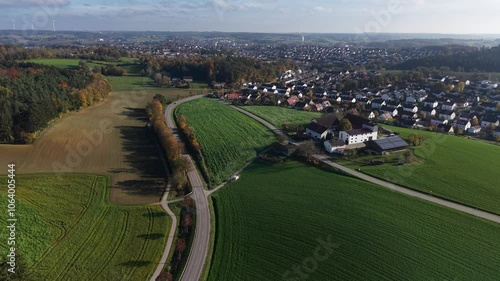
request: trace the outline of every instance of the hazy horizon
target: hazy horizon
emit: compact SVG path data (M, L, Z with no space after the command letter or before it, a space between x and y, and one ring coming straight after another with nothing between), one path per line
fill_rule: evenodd
M333 1L321 0L305 1L289 0L245 0L129 0L124 3L117 0L19 0L15 2L11 0L0 0L0 30L13 30L13 21L17 30L28 30L33 27L38 30L53 30L53 20L57 30L74 31L150 31L179 32L224 32L338 34L369 33L475 35L499 35L500 18L496 16L500 10L500 5L494 0L477 0L473 2L462 0L455 1L417 0L337 0Z

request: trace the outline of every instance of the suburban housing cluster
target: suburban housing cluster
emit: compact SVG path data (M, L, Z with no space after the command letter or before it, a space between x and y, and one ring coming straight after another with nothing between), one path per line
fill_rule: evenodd
M241 104L258 104L282 106L293 109L329 113L350 113L364 117L373 123L382 122L412 128L425 129L453 134L466 134L495 137L500 136L500 94L498 90L498 83L490 81L460 81L456 77L426 78L427 83L423 84L406 82L387 84L377 87L339 91L335 90L338 84L363 79L383 79L383 76L375 71L366 72L350 71L320 73L312 70L307 75L301 70L296 71L288 70L281 78L281 82L257 85L252 83L245 83L243 88L239 91L225 94L225 98ZM339 132L338 137L347 144L376 140L377 128L369 123L364 123L348 131ZM327 133L323 127L330 129L330 124L310 124L307 129L312 138L323 139ZM447 90L436 90L435 84L445 85Z

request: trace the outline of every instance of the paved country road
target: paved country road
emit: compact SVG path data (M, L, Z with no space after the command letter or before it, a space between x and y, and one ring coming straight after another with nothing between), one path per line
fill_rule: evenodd
M494 222L500 223L500 216L464 205L443 199L421 192L401 186L397 185L378 179L357 171L351 169L334 162L327 160L328 157L324 156L316 156L316 158L337 169L361 179L398 192L430 202L446 207L450 208L484 219ZM235 106L229 106L259 122L274 132L282 133L282 131L263 119L247 111Z
M187 281L195 281L200 279L205 261L208 252L210 237L210 230L211 226L210 221L210 212L207 197L202 182L201 178L194 166L194 162L189 154L185 153L182 156L185 157L190 161L192 168L188 175L193 191L191 196L195 202L196 208L195 233L189 256L180 280ZM165 112L166 116L167 125L172 131L178 140L180 141L179 132L173 119L173 110L180 104L194 100L204 96L200 95L187 98L168 105Z

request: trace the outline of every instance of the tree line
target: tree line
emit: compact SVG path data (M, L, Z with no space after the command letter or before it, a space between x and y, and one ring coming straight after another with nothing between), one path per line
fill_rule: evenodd
M182 57L173 59L169 58L148 57L142 58L143 62L147 64L146 75L152 76L162 72L168 73L170 77L182 78L185 76L191 76L196 81L201 81L209 83L214 81L223 82L230 84L239 84L250 81L263 83L276 80L278 76L288 69L294 69L294 63L288 60L281 59L274 62L266 62L258 59L246 57L240 57L224 54L222 55Z
M188 185L187 172L191 167L190 163L181 155L183 147L181 143L177 141L171 129L167 126L164 114L163 113L163 106L160 100L154 99L147 105L147 112L151 123L159 141L159 142L165 153L166 158L168 162L171 173L170 183L179 194L183 194L187 189Z
M192 153L199 164L200 169L203 175L208 183L209 175L208 170L205 164L202 153L202 146L198 140L192 127L189 126L185 115L178 116L176 121L181 132L188 146L188 148Z
M20 61L21 60L60 58L88 60L105 61L118 61L123 57L129 57L129 53L116 47L110 46L92 46L84 48L71 46L64 47L44 48L29 48L29 49L19 46L0 45L0 61L9 60L13 61L16 60Z
M46 127L49 122L70 111L75 111L92 105L103 100L111 90L109 82L99 75L82 69L74 70L67 69L63 70L53 67L28 63L6 62L0 62L0 142L30 143L35 140L38 132Z

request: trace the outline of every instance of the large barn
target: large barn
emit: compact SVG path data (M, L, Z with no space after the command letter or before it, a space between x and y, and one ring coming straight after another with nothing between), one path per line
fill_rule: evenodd
M370 141L366 143L366 149L377 154L382 155L404 150L408 147L408 143L398 136L392 136L394 137L390 137L382 139Z

